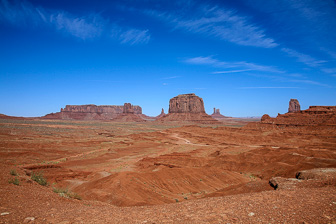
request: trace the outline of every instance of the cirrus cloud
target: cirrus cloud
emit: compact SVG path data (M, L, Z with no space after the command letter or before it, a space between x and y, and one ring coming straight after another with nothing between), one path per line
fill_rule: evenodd
M0 22L20 27L36 28L39 27L50 27L55 30L64 34L69 35L84 40L94 40L104 36L118 41L123 44L135 45L136 44L147 44L151 38L148 30L142 30L134 28L124 27L109 22L109 20L103 18L98 14L94 13L86 16L79 16L63 11L52 11L41 7L37 7L26 1L21 2L17 1L13 3L6 0L0 0ZM113 36L109 34L113 32Z

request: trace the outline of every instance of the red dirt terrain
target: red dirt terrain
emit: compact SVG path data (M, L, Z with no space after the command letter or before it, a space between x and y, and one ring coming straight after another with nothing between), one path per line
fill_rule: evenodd
M85 121L0 119L0 159L1 163L0 194L0 223L184 223L336 223L336 128L334 109L314 108L314 113L302 111L280 116L281 119L264 117L262 122L250 123L242 128L230 127L223 123L204 125L186 125L182 123L138 122L121 123L117 122ZM42 174L49 184L43 187L31 179L35 174ZM285 119L300 120L300 125ZM306 122L314 120L315 124Z

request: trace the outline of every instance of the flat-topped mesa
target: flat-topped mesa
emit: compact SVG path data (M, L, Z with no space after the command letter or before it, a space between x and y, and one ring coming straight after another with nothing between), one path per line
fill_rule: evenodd
M124 106L114 105L104 105L98 106L93 104L90 104L86 105L66 105L66 107L61 109L61 112L66 112L85 113L111 113L118 114L123 113L124 109ZM135 114L142 114L142 108L139 106L135 106L133 105L131 106Z
M170 99L169 106L169 113L205 113L203 99L197 96L193 93L189 94L182 94Z
M299 101L296 99L290 99L289 104L288 113L299 112L301 110L300 107Z
M142 108L139 106L135 106L127 103L123 106L115 105L105 105L99 106L91 104L85 105L68 105L63 109L62 107L61 112L48 114L41 118L48 119L57 119L72 120L70 119L79 120L110 120L116 118L120 113L121 115L124 111L127 113L131 113L139 115L143 114L142 113Z

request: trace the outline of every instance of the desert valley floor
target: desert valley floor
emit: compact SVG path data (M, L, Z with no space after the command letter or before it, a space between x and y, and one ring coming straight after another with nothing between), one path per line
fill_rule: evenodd
M44 120L40 119L0 119L0 223L207 223L336 223L336 190L335 186L336 160L336 133L334 128L328 129L314 127L306 128L281 128L277 127L263 128L255 123L248 124L244 121L228 120L219 124L197 125L176 123L144 122L130 122L126 123L97 121ZM47 186L40 185L30 178L37 174L42 174L47 181ZM300 172L308 169L309 173Z

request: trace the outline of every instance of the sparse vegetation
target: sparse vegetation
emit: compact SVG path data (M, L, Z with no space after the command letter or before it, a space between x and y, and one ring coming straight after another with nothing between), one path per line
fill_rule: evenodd
M67 189L59 188L53 188L53 192L54 192L58 194L62 197L75 199L80 200L82 200L81 196L76 193L72 192Z
M32 180L38 183L43 186L47 186L47 184L48 184L46 179L44 177L42 172L37 172L39 173L32 172L31 177Z
M12 169L11 171L10 169L10 174L13 176L18 176L18 174L16 170Z
M12 179L11 179L8 181L10 184L19 185L20 183L19 179L16 177Z

